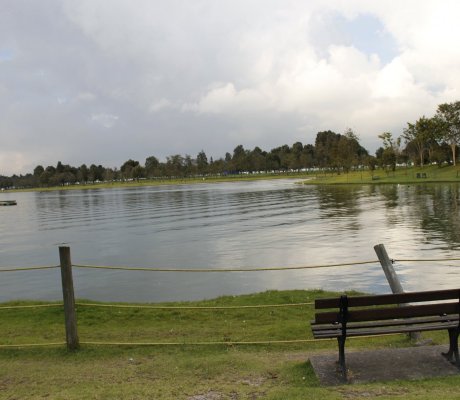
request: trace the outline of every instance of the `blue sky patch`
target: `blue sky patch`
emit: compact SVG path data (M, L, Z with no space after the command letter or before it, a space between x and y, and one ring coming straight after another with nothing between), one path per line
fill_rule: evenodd
M5 61L10 61L13 59L14 55L13 51L12 50L7 48L2 48L4 49L0 49L0 62Z
M381 21L376 17L370 14L359 14L356 18L350 19L338 13L332 13L325 15L319 15L313 21L311 32L313 40L316 45L318 53L323 57L326 55L328 46L335 45L352 46L367 55L377 54L384 65L392 61L399 53L397 43L393 36L387 31Z

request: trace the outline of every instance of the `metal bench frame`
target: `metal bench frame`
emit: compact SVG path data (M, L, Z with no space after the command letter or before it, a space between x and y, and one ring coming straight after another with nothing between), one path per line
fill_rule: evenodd
M351 296L343 295L339 297L315 300L315 310L338 308L338 312L334 311L317 312L311 324L314 339L337 338L339 350L339 364L343 377L347 379L347 371L345 359L345 344L347 337L371 336L376 335L440 330L447 329L449 334L449 351L443 354L449 361L455 364L460 368L460 360L458 344L458 339L460 331L460 289L417 292L396 294L365 296Z

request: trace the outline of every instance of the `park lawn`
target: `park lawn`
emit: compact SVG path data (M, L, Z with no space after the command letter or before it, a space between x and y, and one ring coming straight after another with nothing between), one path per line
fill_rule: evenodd
M440 167L435 165L420 167L398 167L395 171L380 169L374 171L364 170L354 171L347 173L342 173L338 174L332 171L315 174L313 178L303 182L306 184L402 184L419 184L430 183L453 182L460 182L460 166L444 166Z
M0 347L0 399L182 399L191 400L242 399L348 399L355 398L406 399L457 398L460 376L414 381L403 381L321 388L308 359L310 355L325 352L337 352L335 341L276 344L231 344L237 342L312 339L309 322L313 317L313 306L309 304L287 307L182 310L176 309L118 308L95 307L84 301L78 301L78 325L81 347L78 351L68 353L63 343L44 347ZM65 335L62 306L19 309L0 309L0 345L62 343ZM163 305L184 307L261 305L310 303L316 298L330 296L326 291L271 291L249 295L221 297L217 299L194 302L172 303ZM347 349L355 349L411 346L410 340L404 334L378 338L350 340ZM446 332L424 334L436 343L447 343ZM9 302L0 306L30 305L30 302ZM212 345L200 344L204 342L218 342ZM97 345L90 342L106 343Z

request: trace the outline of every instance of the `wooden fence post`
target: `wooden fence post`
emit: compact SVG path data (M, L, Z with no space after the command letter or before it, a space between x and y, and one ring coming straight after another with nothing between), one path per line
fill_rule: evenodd
M374 249L379 259L381 265L391 289L393 293L404 293L403 288L395 271L391 260L388 255L386 250L383 244L374 245ZM418 340L420 339L420 332L411 332L409 335L411 339Z
M383 244L374 245L374 249L377 255L388 282L393 293L404 293L404 291L397 275L393 267L392 262L389 257Z
M68 246L60 246L59 250L61 273L64 308L65 319L66 341L68 350L75 350L79 348L79 342L77 328L77 321L75 305L74 289L73 285L72 268L70 249Z

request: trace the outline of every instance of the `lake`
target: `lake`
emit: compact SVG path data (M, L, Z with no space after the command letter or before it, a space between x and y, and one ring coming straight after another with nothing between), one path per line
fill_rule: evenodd
M376 260L373 245L383 243L390 257L395 259L458 258L460 245L460 184L321 186L300 185L291 180L265 180L261 181L111 189L100 189L45 192L0 193L0 200L17 199L18 206L0 207L0 268L59 264L58 246L64 243L70 246L73 264L166 268L198 268L211 269L322 265ZM185 273L101 270L73 268L76 297L107 301L138 301L145 302L199 299L269 290L320 288L331 290L357 290L376 293L390 292L379 262L344 267L262 272ZM15 299L61 299L60 270L50 270L19 272L2 272L0 276L0 301ZM406 291L460 287L460 261L420 263L406 261L394 263Z

